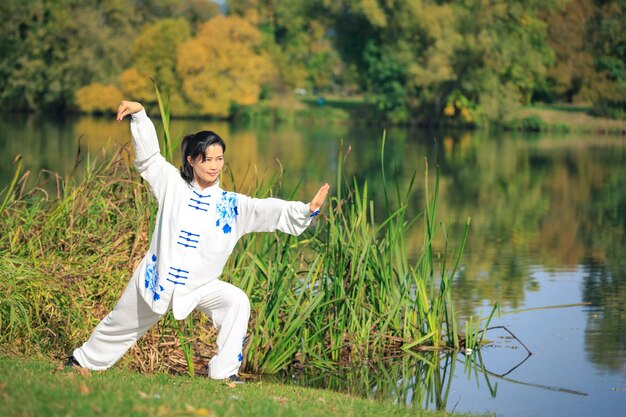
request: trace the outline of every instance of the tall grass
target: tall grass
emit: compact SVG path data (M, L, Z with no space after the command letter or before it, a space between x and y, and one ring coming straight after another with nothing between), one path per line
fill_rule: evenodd
M408 351L436 349L455 349L460 346L458 328L450 293L451 286L467 234L469 222L451 267L447 265L447 235L443 254L433 247L434 238L446 231L436 220L439 177L437 172L434 190L425 211L411 218L407 217L409 197L412 191L413 180L404 192L397 191L398 201L392 202L388 188L383 190L387 200L383 221L377 222L367 183L349 182L342 177L345 150L339 149L338 178L323 219L301 240L278 234L256 236L246 241L228 265L227 276L249 293L255 306L254 320L247 346L247 369L271 374L295 362L326 366L330 363L369 362L388 355L400 355ZM420 218L426 223L422 256L414 264L408 261L405 233ZM429 184L428 165L424 164L424 182ZM381 147L381 161L384 160L384 138ZM435 271L444 271L439 277Z
M300 238L274 232L244 237L226 267L223 278L242 288L250 297L253 309L245 350L245 370L252 372L274 373L292 366L314 365L325 369L338 364L375 362L380 358L427 350L454 349L480 339L474 335L462 341L450 293L470 222L455 251L449 249L445 227L436 219L440 174L435 170L434 189L427 192L427 204L423 212L409 218L408 203L415 177L404 191L384 180L385 214L375 213L368 184L344 177L343 166L347 152L340 146L336 184L321 218ZM15 194L15 186L5 191L0 231L0 345L3 350L26 353L36 351L60 358L88 337L96 324L112 309L133 269L145 252L155 209L146 186L129 167L127 152L123 147L113 155L86 161L84 176L57 179L59 191L55 198L41 193L38 187ZM145 371L168 369L178 372L201 373L214 350L214 331L208 318L196 312L186 323L178 323L169 315L152 329L124 359L128 366ZM256 188L244 191L256 196L278 195L291 200L297 193L297 188L288 193L280 189L281 176L255 179ZM405 233L417 221L425 222L422 255L413 263L407 257ZM423 177L428 191L431 184L429 165L425 163ZM384 136L381 146L381 170L384 174ZM167 134L165 146L169 148L172 141ZM445 242L443 247L434 245L436 240ZM169 113L169 106L160 104L163 110ZM238 184L231 172L230 183Z

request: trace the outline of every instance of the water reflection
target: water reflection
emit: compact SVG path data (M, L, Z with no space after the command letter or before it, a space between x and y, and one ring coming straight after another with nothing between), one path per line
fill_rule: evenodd
M388 401L414 406L418 408L434 408L440 410L446 410L451 381L456 368L457 360L457 353L423 352L380 361L369 366L352 366L324 369L322 373L319 368L310 368L294 372L282 378L286 382L312 387L329 389L347 393L365 398Z
M496 301L506 310L590 301L591 308L555 312L539 311L518 317L509 315L502 323L524 334L523 340L532 339L534 355L509 378L546 386L561 386L574 381L573 391L592 392L601 384L596 377L600 373L612 387L626 388L626 138L605 136L526 136L484 132L432 132L389 128L384 156L381 152L383 130L357 125L312 124L293 126L241 126L197 120L174 120L170 129L174 137L204 129L216 130L227 142L226 158L234 183L226 176L224 185L246 191L259 180L282 171L284 196L303 180L294 197L305 200L326 180L336 189L338 150L343 143L346 177L367 182L377 215L384 215L383 180L393 189L392 198L407 202L411 214L418 214L424 206L426 190L423 180L425 160L429 161L430 191L434 180L434 166L438 164L441 172L438 217L445 225L451 249L456 249L468 216L472 217L469 237L452 293L459 317L486 315ZM46 117L2 114L0 118L0 190L8 184L13 173L12 162L16 154L23 154L25 168L36 174L45 169L67 175L73 166L80 142L83 158L92 157L103 147L110 149L130 141L128 124L94 117L51 119ZM473 404L467 397L483 398L471 385L457 383L448 389L450 379L459 379L458 358L434 357L405 358L392 367L388 361L339 373L326 371L307 376L309 383L380 397L391 395L401 401L451 410L459 400L458 410L490 411ZM537 392L516 388L515 395L493 388L502 382L473 371L472 383L491 394L493 390L501 401L492 404L501 415L510 415L519 398L529 398ZM489 349L481 354L486 369L500 375L512 361L511 349ZM408 233L407 249L412 257L421 253L423 223L418 221ZM608 404L603 416L621 415L610 410L615 404L626 405L625 396L610 397L604 384L595 397ZM590 414L588 404L564 399L577 412ZM406 192L414 174L418 173L411 193ZM545 399L558 405L561 400Z
M468 355L455 352L416 352L396 358L391 358L367 365L351 366L340 368L310 368L293 372L282 376L282 381L311 387L330 389L355 395L360 397L397 403L423 409L446 411L454 411L463 397L459 390L458 380L466 379L474 384L483 386L483 397L488 396L495 399L502 384L514 384L544 391L585 397L588 393L563 387L543 384L537 381L529 381L518 379L514 376L514 371L520 367L531 357L530 352L525 351L521 354L516 350L519 346L519 341L512 343L510 337L501 334L497 337L498 341L483 348L487 350L499 348L502 358L496 365L504 368L494 371L483 357L481 350Z
M591 302L594 307L588 316L585 334L585 345L591 361L607 372L621 374L626 379L626 279L625 268L621 268L621 273L614 274L605 266L589 263L586 267L583 291L583 296L586 301ZM622 263L625 258L621 258Z

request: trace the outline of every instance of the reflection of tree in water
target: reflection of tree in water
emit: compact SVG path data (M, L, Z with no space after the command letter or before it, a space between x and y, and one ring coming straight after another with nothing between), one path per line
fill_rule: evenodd
M608 370L626 372L626 172L626 168L622 168L614 171L604 187L592 195L593 203L590 209L590 217L595 220L592 225L585 228L584 234L597 257L602 254L601 265L592 259L585 263L586 273L583 294L584 301L591 302L595 308L590 312L586 334L587 350L592 361Z
M587 351L592 362L608 370L626 372L626 277L623 272L621 276L614 276L606 269L598 266L588 265L588 271L585 277L584 290L584 300L592 303L594 307L589 314L585 340Z
M525 291L537 289L539 284L532 279L532 267L549 268L575 267L587 257L610 261L609 253L616 250L605 243L599 244L601 237L624 229L624 214L610 226L607 219L616 217L616 212L626 213L626 205L615 201L616 196L623 194L626 187L614 185L610 191L607 187L618 172L619 178L626 178L622 163L624 156L609 146L565 146L563 141L544 139L530 145L526 140L504 139L497 141L476 134L470 141L452 137L445 141L443 162L444 182L442 193L445 199L441 205L444 217L453 220L449 235L458 236L465 216L472 216L470 234L462 260L463 268L455 284L455 306L465 315L471 314L476 305L497 301L503 306L518 307L523 300ZM605 201L607 206L594 214L590 209L598 201Z
M458 222L450 228L450 235L455 236L459 234L460 223L467 215L472 217L468 242L462 260L463 268L455 284L455 307L464 315L470 315L485 299L490 303L498 301L504 306L516 308L522 304L526 290L537 288L530 274L528 262L531 243L537 237L539 225L548 208L548 197L542 192L541 185L545 180L542 173L533 171L530 161L528 143L511 140L495 141L476 135L470 143L462 138L450 138L446 141L444 167L446 174L444 195L448 206L445 216Z

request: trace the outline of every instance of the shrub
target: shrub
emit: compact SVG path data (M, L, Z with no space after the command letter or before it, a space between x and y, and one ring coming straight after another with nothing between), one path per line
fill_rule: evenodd
M76 103L81 111L87 113L95 113L97 114L115 112L123 98L122 94L118 88L112 85L105 85L98 83L92 83L77 90L75 94Z

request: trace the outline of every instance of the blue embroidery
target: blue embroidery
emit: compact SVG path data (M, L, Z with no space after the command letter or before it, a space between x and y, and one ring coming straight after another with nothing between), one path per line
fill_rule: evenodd
M210 204L211 203L201 201L197 199L195 199L192 197L194 196L190 197L190 203L187 205L197 210L201 210L207 212L208 210L200 206L203 206L201 205L209 206ZM204 198L208 198L211 196L209 195L203 195L194 190L192 190L195 195L196 196L201 199Z
M194 209L203 211L207 212L209 210L199 207L200 206L196 206L189 204L188 205L188 206L194 208Z
M238 356L238 361L241 362L243 361L243 355L241 351ZM246 337L244 336L242 339L242 349L245 342Z
M209 206L210 204L211 203L200 201L202 200L193 199L195 198L190 198L190 202L191 201L199 205L205 204L203 205Z
M315 210L315 211L311 213L310 217L314 217L318 215L320 213L320 209L319 209Z
M157 257L153 254L151 258L151 263L147 264L145 275L145 288L149 289L153 293L153 297L154 301L158 301L160 298L159 292L161 292L165 289L160 285L158 283L159 278L157 264Z
M194 190L192 190L195 195L200 198L209 198L210 196L211 195L206 195L206 196L201 194Z
M218 218L216 222L216 227L221 227L224 234L229 234L232 230L232 225L238 213L237 198L237 194L223 191L220 199L217 204L216 211Z
M168 274L169 275L175 279L167 278L167 281L171 282L178 285L186 285L186 281L179 281L179 279L182 280L187 280L189 276L189 271L177 268L171 266L169 271Z
M195 234L184 230L181 230L179 235L178 238L177 244L184 246L184 247L197 248L196 244L199 242L199 234Z

